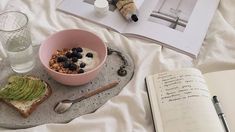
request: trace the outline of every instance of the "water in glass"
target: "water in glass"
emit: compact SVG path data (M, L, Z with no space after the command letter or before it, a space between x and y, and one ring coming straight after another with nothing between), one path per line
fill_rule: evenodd
M34 62L33 49L30 43L19 43L19 41L21 41L28 42L23 40L24 38L19 36L19 37L14 38L9 41L7 45L7 49L6 49L9 60L11 64L12 69L16 72L20 73L24 73L30 71L34 66Z
M21 12L17 11L5 11L7 12L0 13L0 40L5 52L7 53L8 59L13 70L18 73L24 73L29 71L33 69L34 65L34 60L33 49L31 43L32 43L31 39L30 30L28 22L28 18L27 15Z

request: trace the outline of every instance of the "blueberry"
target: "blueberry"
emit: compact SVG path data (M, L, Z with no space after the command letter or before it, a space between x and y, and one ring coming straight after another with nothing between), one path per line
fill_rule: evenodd
M77 52L76 56L79 60L80 59L83 57L82 54L78 53Z
M79 53L75 50L73 51L71 52L75 54Z
M69 61L65 61L63 64L63 68L69 68L71 63Z
M79 69L78 72L79 73L83 73L86 72L82 69Z
M72 48L72 51L77 51L77 48Z
M86 65L87 64L83 62L81 63L80 64L80 68L84 68Z
M64 55L68 58L71 58L72 57L72 53L70 52L68 52Z
M72 57L76 57L78 53L76 52L78 51L73 51L71 54Z
M79 52L83 52L83 49L80 47L79 47L75 49L77 50L75 51Z
M73 62L77 62L78 60L78 58L77 57L73 57L72 60Z
M86 54L86 57L93 58L93 54L89 52Z
M64 62L68 60L67 57L63 56L59 56L57 59L57 62Z
M70 68L68 69L73 71L77 69L77 65L73 63L71 63L69 67Z

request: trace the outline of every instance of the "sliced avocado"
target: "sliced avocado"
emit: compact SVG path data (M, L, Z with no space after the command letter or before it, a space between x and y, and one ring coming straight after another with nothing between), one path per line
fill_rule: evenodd
M25 89L24 92L19 99L20 100L33 100L28 97L31 96L32 96L34 92L36 87L38 86L36 86L37 84L37 80L33 80L29 78L28 77L28 82L27 87L23 88ZM33 99L37 97L33 96Z
M28 89L26 89L28 84L28 80L26 79L22 79L24 80L22 84L21 85L16 82L15 84L16 90L13 92L12 93L11 95L13 95L8 97L11 97L12 100L18 100L23 97L24 97L25 93L27 90ZM14 84L13 82L12 84Z
M27 88L24 89L28 89L23 92L25 92L23 97L18 99L21 100L32 100L36 98L38 98L44 94L45 90L45 85L42 81L38 80L34 80L30 79L29 80L28 84L29 83Z
M2 98L9 98L7 99L13 98L17 95L15 94L18 94L21 89L19 87L21 84L22 86L25 80L23 79L19 79L18 81L14 81L14 82L7 85L6 86L4 89L4 90L1 91L1 95L3 95Z
M20 79L8 85L8 88L5 90L7 90L7 94L9 98L13 98L19 94L21 90L22 92L23 90L24 89L20 86L24 85L25 82L26 84L26 80L22 78L23 79Z
M37 98L38 93L40 92L38 88L40 87L40 81L39 80L35 80L35 85L30 94L30 96L28 96L28 99L31 100Z
M24 100L31 100L29 98L33 93L33 92L37 86L37 81L35 80L29 80L28 90L26 94L25 92L25 96L21 99Z
M23 86L23 90L24 89L21 93L19 93L17 101L18 100L26 100L28 95L30 92L32 88L33 82L32 80L28 79L27 80L27 84Z
M36 86L33 93L29 98L30 99L38 98L42 96L44 94L45 90L45 85L42 81L38 80L37 84L38 82L38 84L37 88Z
M27 87L28 83L28 79L22 78L21 77L22 82L17 79L18 80L14 79L15 80L11 82L13 83L9 84L9 85L6 92L5 93L5 99L15 100L19 100L20 98L24 97L25 93L25 91L28 89L24 89Z
M12 90L8 88L10 88L12 84L10 83L8 84L3 88L2 89L0 92L1 93L6 93L11 91ZM13 81L12 80L12 82L13 82Z
M30 78L26 76L25 77L19 76L12 76L8 79L9 83L4 88L0 90L0 98L2 98L12 100L20 100L18 101L24 100L28 101L29 100L33 100L33 99L41 97L45 92L46 88L45 83L40 80L35 80Z
M18 80L18 79L22 79L22 77L20 76L14 75L8 78L8 83L11 83Z

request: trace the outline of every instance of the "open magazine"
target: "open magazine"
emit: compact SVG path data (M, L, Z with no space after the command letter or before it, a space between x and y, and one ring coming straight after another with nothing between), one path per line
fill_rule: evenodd
M129 22L124 19L116 7L111 0L109 0L109 12L104 16L97 15L97 14L94 10L94 0L64 0L58 5L57 9L64 12L77 16L104 26L112 29L121 33L126 36L138 37L160 42L164 46L188 55L195 58L199 52L211 20L216 9L219 3L219 0L144 0L135 0L135 3L138 9L138 16L139 20L136 22Z

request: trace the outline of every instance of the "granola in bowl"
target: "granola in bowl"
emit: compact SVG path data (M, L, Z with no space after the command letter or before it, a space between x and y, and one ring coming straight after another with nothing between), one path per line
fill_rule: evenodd
M79 47L75 47L75 48L68 49L66 48L59 50L55 51L57 52L53 54L49 62L49 66L51 69L61 73L70 74L80 74L88 71L96 67L100 62L97 52L94 51L90 49L86 48Z

